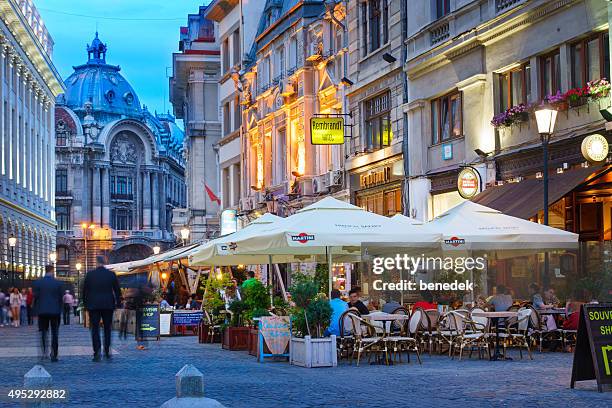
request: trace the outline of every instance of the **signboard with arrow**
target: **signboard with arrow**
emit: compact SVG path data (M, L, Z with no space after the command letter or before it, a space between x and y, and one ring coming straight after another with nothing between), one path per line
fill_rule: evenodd
M154 339L159 340L160 334L160 316L159 305L155 304L153 305L145 305L140 309L139 313L141 313L140 326L140 332L142 339Z

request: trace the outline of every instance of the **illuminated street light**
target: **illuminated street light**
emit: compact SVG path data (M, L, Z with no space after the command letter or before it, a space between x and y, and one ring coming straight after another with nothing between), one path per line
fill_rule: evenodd
M180 230L180 233L183 244L184 246L188 239L189 239L190 231L187 227L185 227Z
M156 255L160 253L161 249L158 245L156 245L152 248L153 250L154 255Z
M12 233L8 240L9 245L10 249L11 265L11 285L14 286L15 270L14 253L14 249L17 243L17 238L12 235Z

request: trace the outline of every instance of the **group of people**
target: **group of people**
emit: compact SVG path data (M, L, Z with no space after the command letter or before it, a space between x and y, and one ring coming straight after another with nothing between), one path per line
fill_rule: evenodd
M36 314L34 307L34 293L32 287L22 288L20 291L17 287L9 288L8 293L0 290L0 327L8 326L17 327L24 325L33 325ZM69 290L65 290L62 300L62 307L63 321L65 325L70 324L70 315L77 316L78 299Z

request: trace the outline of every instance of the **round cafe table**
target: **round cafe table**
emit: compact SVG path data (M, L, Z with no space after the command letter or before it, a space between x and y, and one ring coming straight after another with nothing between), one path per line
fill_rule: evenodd
M506 311L500 311L498 312L473 312L472 315L479 317L486 317L492 319L497 319L496 324L496 341L495 354L490 359L491 361L504 360L513 360L509 357L504 357L499 351L499 341L500 323L502 319L513 317L518 317L518 312Z

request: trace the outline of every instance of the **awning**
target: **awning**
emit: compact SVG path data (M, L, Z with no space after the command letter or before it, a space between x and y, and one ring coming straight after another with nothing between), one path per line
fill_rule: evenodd
M198 246L198 244L191 244L191 245L179 247L156 255L153 255L141 260L106 265L107 268L117 273L130 271L139 268L151 265L156 263L161 262L185 258L188 255L182 255L185 253Z
M472 199L473 202L498 210L505 214L525 219L531 218L543 209L543 179L534 178L515 183L507 183L501 186L489 187ZM585 182L597 176L604 166L592 166L592 167L572 169L559 174L554 174L549 177L549 203L553 204L571 191Z

